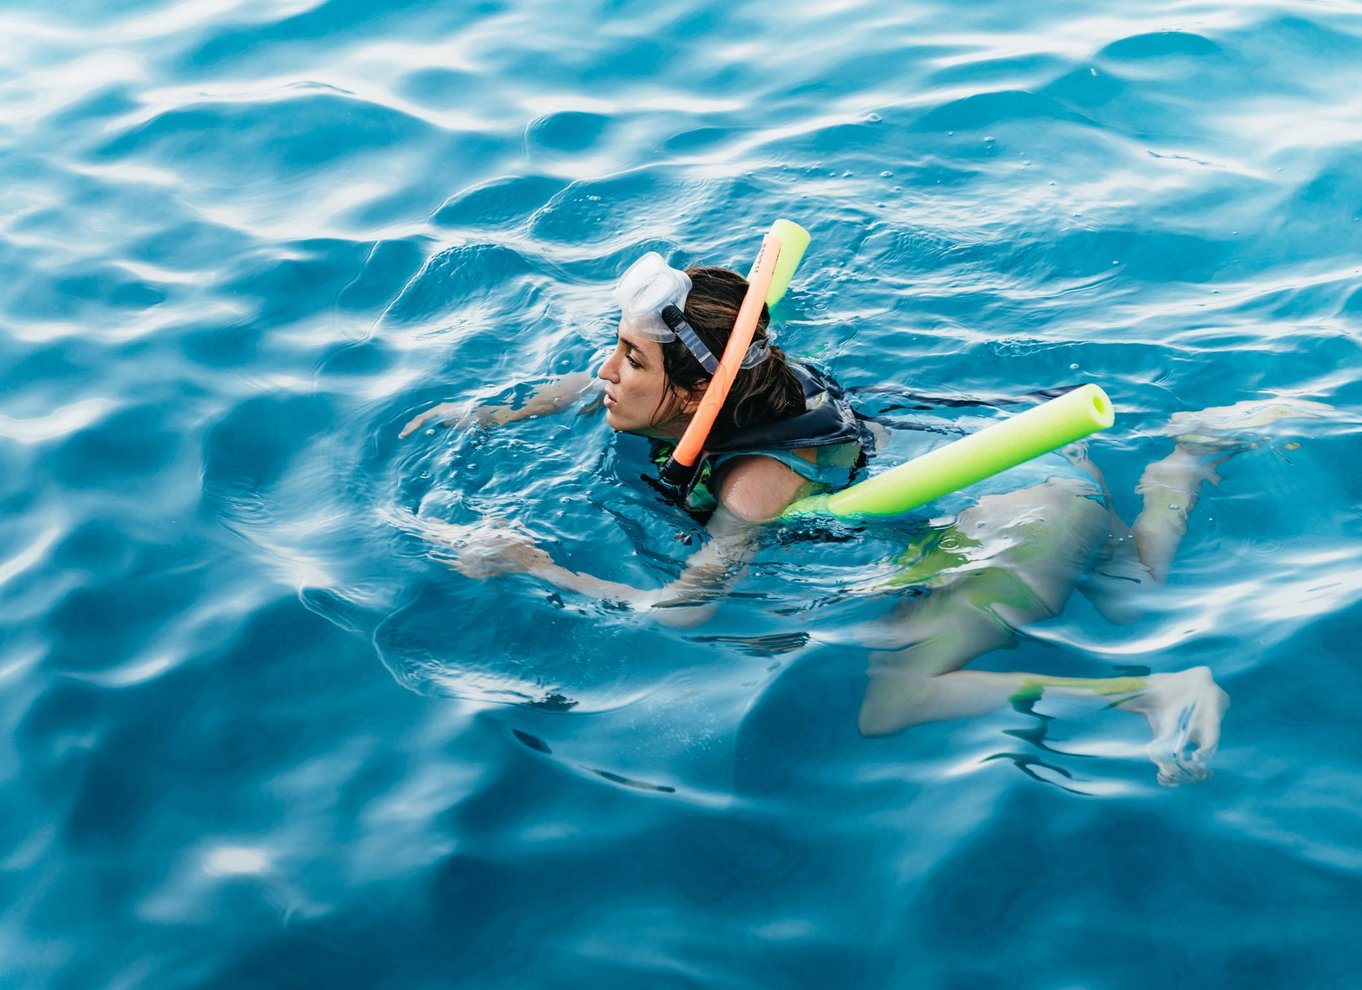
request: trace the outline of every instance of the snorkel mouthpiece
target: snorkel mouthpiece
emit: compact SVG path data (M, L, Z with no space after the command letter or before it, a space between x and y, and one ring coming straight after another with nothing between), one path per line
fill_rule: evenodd
M679 463L674 457L669 457L659 470L658 485L668 496L683 503L698 481L704 462L700 460L690 466Z

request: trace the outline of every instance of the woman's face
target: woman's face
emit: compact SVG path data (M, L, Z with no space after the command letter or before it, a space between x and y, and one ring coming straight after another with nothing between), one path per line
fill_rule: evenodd
M685 400L668 390L661 346L657 341L620 329L615 347L598 372L598 378L606 382L605 401L607 424L617 431L666 438L680 438L694 411L696 400Z

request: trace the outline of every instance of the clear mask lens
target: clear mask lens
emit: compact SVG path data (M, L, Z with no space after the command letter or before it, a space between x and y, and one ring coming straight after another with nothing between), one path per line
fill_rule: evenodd
M657 252L649 252L632 264L620 277L614 290L614 295L622 311L622 322L631 330L661 342L673 339L675 335L662 320L660 312L670 304L683 309L692 284L690 278L683 272L670 267Z
M672 306L683 312L693 282L685 272L670 267L658 252L648 252L631 265L619 278L613 293L621 311L621 328L664 344L679 337L710 375L717 370L718 362L684 320L673 330L662 317L663 311ZM770 335L765 339L753 341L740 367L749 368L761 363L769 357Z

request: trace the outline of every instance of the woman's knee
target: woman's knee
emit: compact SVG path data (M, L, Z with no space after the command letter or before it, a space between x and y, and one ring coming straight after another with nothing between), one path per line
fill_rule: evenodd
M872 666L865 694L857 719L857 728L861 735L871 737L889 735L903 730L922 721L918 714L926 709L925 703L930 695L930 678L896 669Z

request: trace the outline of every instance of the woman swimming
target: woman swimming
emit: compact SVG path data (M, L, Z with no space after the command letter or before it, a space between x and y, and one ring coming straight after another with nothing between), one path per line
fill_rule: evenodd
M472 578L525 570L565 590L654 610L663 622L688 625L703 621L717 592L745 558L762 527L797 498L826 486L848 484L873 442L834 381L812 368L789 362L768 336L769 315L763 306L752 345L710 435L706 457L680 497L689 511L707 522L708 541L689 559L679 578L658 589L646 590L563 569L523 534L504 527L460 531L457 568ZM601 394L607 422L614 430L650 437L659 461L684 432L706 389L716 356L722 353L748 287L744 277L724 268L698 267L683 273L669 268L653 253L641 259L621 278L616 293L624 312L614 348L592 382L584 375L568 375L546 384L519 408L439 405L410 420L399 434L405 438L429 421L454 416L450 423L501 425L572 406L573 400ZM660 314L674 304L685 319L681 334L671 331Z
M1030 704L1047 694L1088 696L1145 716L1155 737L1148 748L1164 785L1202 779L1218 743L1221 716L1229 701L1205 667L1141 677L1073 678L963 670L972 658L1015 643L1018 628L1057 614L1078 587L1110 618L1126 619L1133 590L1163 583L1203 482L1217 481L1216 466L1242 446L1233 431L1293 415L1314 415L1304 404L1241 405L1173 418L1174 452L1146 469L1137 488L1145 506L1130 529L1114 513L1101 476L1078 450L1071 458L1087 472L1060 473L1022 490L984 495L904 560L904 570L892 583L926 590L898 603L889 620L858 631L860 640L875 646L857 726L869 737L894 733L911 725L983 714L1002 706ZM454 548L456 569L475 579L523 570L561 589L628 604L675 625L700 623L748 555L763 527L800 496L848 484L875 442L831 377L787 359L768 337L769 315L763 307L754 338L706 446L707 455L677 495L691 512L707 519L708 541L690 557L678 578L658 589L640 589L562 567L525 535L505 526L448 528L440 538ZM566 376L546 384L521 406L468 408L445 402L414 417L400 432L404 438L432 420L492 427L570 407L575 399L602 394L607 423L615 430L650 437L659 462L686 429L710 381L748 287L745 278L723 268L670 269L658 255L647 255L626 272L615 290L622 312L616 343L591 384L585 375Z

